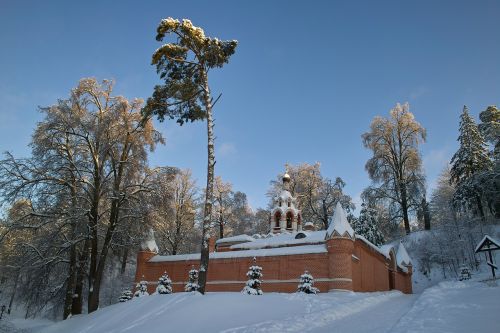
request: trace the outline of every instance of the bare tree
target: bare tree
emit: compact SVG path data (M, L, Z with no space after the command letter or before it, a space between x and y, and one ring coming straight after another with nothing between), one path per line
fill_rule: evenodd
M426 134L425 130L414 118L413 114L409 112L409 104L402 105L398 103L390 112L390 118L375 117L370 125L370 131L362 135L364 146L372 151L373 155L367 162L365 167L374 183L380 185L371 188L381 198L387 198L397 205L398 212L395 216L402 217L407 235L411 232L409 220L409 210L417 206L420 201L424 181L421 158L418 148L419 144L425 141Z

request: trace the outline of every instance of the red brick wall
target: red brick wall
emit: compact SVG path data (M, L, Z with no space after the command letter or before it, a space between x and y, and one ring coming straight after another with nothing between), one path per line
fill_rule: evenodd
M353 241L345 238L337 238L326 242L328 253L257 257L257 264L263 268L263 281L262 288L264 292L296 292L300 275L307 269L315 279L315 285L322 293L334 289L344 289L364 292L389 290L389 261L381 254L377 252L360 240ZM147 261L155 254L144 252L139 252L137 262L136 281L145 280L149 282L148 292L154 292L159 277L166 271L172 280L174 293L183 291L188 278L188 272L193 266L198 270L199 260L152 262ZM207 291L241 291L247 280L246 274L252 263L252 257L239 258L211 259L208 274ZM395 289L411 294L411 270L409 274L397 271L395 275Z

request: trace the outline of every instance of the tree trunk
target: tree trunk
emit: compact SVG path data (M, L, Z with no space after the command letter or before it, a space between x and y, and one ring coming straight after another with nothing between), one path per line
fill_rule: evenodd
M63 319L67 319L70 314L71 314L72 310L73 299L74 291L76 280L76 245L72 244L70 248L70 256L69 273L67 281L66 292L64 306L63 315Z
M82 314L83 304L83 286L86 274L86 269L89 251L90 241L87 237L84 243L82 252L79 257L77 267L77 273L73 298L72 303L71 311L72 315Z
M127 263L129 248L127 247L125 247L124 252L122 258L121 268L120 272L122 276L125 272Z
M423 211L424 223L424 229L426 230L430 230L431 228L431 218L429 208L429 204L424 197L422 201L423 207L422 206Z
M407 235L411 233L408 214L408 204L406 187L403 183L400 187L401 189L401 207L403 215L403 219L404 223L405 231Z
M210 92L208 82L207 74L203 69L201 72L204 88L204 101L207 118L207 143L208 154L207 177L206 195L204 209L204 213L202 233L201 254L199 276L199 291L203 294L205 293L207 276L208 272L209 258L210 223L211 222L212 206L214 183L215 151L214 153L214 138L213 127L214 129Z
M480 195L476 195L476 199L479 213L482 220L485 220L485 216L483 207L482 202Z

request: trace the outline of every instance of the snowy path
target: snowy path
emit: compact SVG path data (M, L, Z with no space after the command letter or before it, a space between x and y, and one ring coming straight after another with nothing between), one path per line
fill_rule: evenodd
M334 333L338 332L361 333L385 333L392 332L392 328L396 325L405 314L409 312L419 295L406 295L400 294L380 304L376 304L356 312L344 318L337 320L322 328L311 330L314 333L327 332Z

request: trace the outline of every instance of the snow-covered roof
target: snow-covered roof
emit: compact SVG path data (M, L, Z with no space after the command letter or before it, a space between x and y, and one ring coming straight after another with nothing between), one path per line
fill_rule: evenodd
M295 239L297 232L290 233L286 232L286 233L277 234L273 237L269 238L256 239L251 242L247 242L239 244L232 245L230 249L255 249L270 248L287 246L300 245L300 244L323 243L325 239L326 231L322 230L323 231L305 231L299 232L307 236L303 238Z
M326 236L329 238L335 233L342 237L347 235L351 238L355 237L354 236L354 231L348 222L345 210L341 206L340 202L337 202L333 217L327 230Z
M399 267L400 266L402 269L405 266L411 265L411 260L402 242L400 242L400 243L397 250L396 257L396 261Z
M387 244L379 247L380 251L388 258L390 259L390 254L391 250L395 250L393 251L396 252L395 246L391 244ZM357 238L360 236L356 235Z
M153 229L150 229L147 236L141 244L141 250L146 251L157 253L159 252L159 249L157 245L154 237L154 233Z
M209 254L209 259L223 259L227 258L250 257L278 256L287 255L306 254L327 253L326 247L323 243L319 245L308 245L292 247L286 247L266 249L219 252L214 252ZM180 261L195 260L200 260L200 253L196 253L194 254L173 255L165 256L155 256L148 261L152 262Z
M494 239L488 235L485 235L481 241L478 244L475 249L476 254L479 250L480 252L481 247L485 245L486 242L489 246L494 245L490 248L493 250L496 250L500 248L500 242Z
M220 239L216 241L216 244L230 243L247 242L251 242L255 240L256 239L246 234L242 234L240 235L233 236L231 237L227 237Z
M356 234L356 239L358 239L362 241L371 248L380 254L389 259L390 259L389 253L388 251L386 255L386 252L381 250L382 249L372 243L364 237L360 235Z

